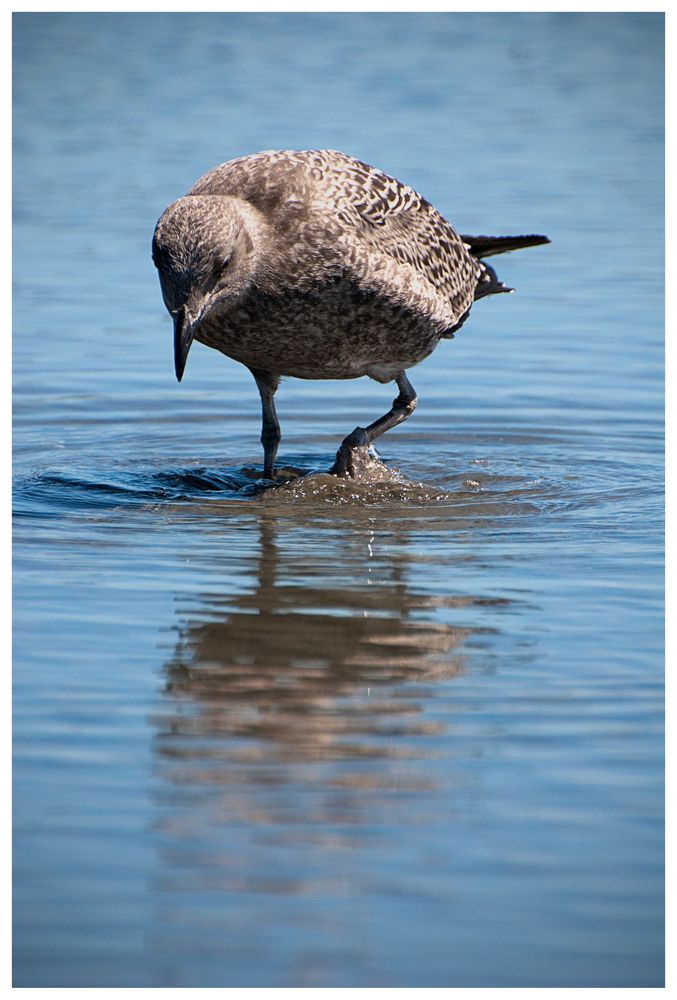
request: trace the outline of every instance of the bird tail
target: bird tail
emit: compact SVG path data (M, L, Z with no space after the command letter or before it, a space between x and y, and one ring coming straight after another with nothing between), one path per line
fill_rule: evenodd
M492 267L484 263L484 258L490 256L526 247L546 244L551 241L545 236L537 235L505 236L501 237L460 235L462 239L468 248L470 253L480 262L481 273L474 295L474 300L493 294L515 291L501 282Z
M467 246L471 254L478 259L493 255L527 247L550 243L550 239L542 235L527 235L498 237L494 236L480 236L462 235L460 237Z

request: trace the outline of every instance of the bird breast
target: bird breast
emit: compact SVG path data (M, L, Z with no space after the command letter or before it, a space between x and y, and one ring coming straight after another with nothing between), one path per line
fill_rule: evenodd
M345 276L333 275L323 281L309 282L307 269L301 281L272 289L254 285L236 299L221 303L205 317L195 334L197 340L248 366L277 374L305 378L356 378L374 371L399 371L417 363L430 354L438 342L444 326L423 303L414 308Z

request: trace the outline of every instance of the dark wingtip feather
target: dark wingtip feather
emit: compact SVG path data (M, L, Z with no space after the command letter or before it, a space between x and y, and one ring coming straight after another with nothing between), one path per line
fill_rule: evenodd
M482 272L477 284L474 295L475 301L488 295L503 293L513 293L514 289L506 285L498 278L494 269L487 264L481 262L480 266Z
M478 236L466 235L461 235L461 239L468 247L472 255L479 259L493 255L527 247L547 244L551 242L547 236L534 234L529 235L505 236L498 237L482 235Z

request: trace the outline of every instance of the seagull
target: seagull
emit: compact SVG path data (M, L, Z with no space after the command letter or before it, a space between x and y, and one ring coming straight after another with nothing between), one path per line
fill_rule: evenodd
M331 472L343 476L359 476L360 461L374 440L412 415L418 399L406 373L464 325L474 301L489 295L510 292L484 259L495 254L550 242L544 235L499 236L460 236L433 206L408 185L357 159L335 150L271 151L245 156L223 163L202 176L185 196L170 204L156 224L151 253L158 272L164 303L174 322L174 355L176 378L181 381L191 345L196 340L247 366L255 379L262 402L263 478L274 479L276 457L281 434L274 401L281 377L330 380L367 376L380 383L396 382L398 394L388 412L365 427L357 427L342 443Z

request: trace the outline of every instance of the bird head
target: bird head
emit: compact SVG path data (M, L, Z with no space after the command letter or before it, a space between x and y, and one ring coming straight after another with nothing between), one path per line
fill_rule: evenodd
M168 207L159 220L155 229L152 246L153 261L158 270L164 302L174 321L174 353L176 377L181 380L189 350L197 330L207 316L226 311L251 280L253 268L253 244L242 213L238 210L236 199L211 195L195 195L182 198Z

